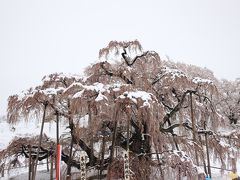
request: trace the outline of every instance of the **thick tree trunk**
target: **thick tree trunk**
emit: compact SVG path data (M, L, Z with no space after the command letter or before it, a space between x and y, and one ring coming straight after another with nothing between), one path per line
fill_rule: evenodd
M107 172L108 170L107 180L111 180L112 179L111 175L112 176L111 172L112 170L111 164L112 164L114 156L114 151L116 142L117 134L118 119L118 115L119 111L117 107L115 106L113 121L114 121L113 133L112 138L112 144L110 150L109 164L108 167Z
M115 110L114 119L113 117L114 122L114 126L112 139L112 143L110 153L110 163L112 162L114 155L114 149L116 142L117 133L118 119L118 111L119 111L117 107Z
M101 153L102 151L101 155L100 170L100 180L102 179L103 165L104 161L105 149L106 140L105 135L105 129L103 133L102 144L102 148Z
M32 159L31 169L32 173L31 171L32 175L32 180L33 180L34 176L34 172L35 164L35 159Z
M67 180L71 180L71 168L72 156L73 142L73 138L71 138L71 142L69 156L69 160L67 166Z
M175 136L177 135L175 135L173 130L172 130L169 132L173 135L172 136L175 147L178 151L180 150L178 144L177 144ZM170 119L168 119L167 122L169 127L173 126L172 125L170 121Z
M67 180L71 180L71 169L72 157L72 153L74 141L73 139L74 133L74 129L73 131L74 127L73 118L71 116L71 104L69 99L68 102L68 113L70 116L68 119L70 128L71 136L70 150L69 155L69 159L67 165Z
M32 173L33 173L33 179L31 180L35 180L37 169L38 160L40 148L41 147L42 139L44 124L46 112L46 110L48 103L46 102L44 102L44 107L42 121L40 134L38 147L37 151L36 162L34 169Z
M94 145L94 141L93 139L94 137L93 132L91 132L90 147L91 151L90 155L89 159L90 157L90 166L92 167L94 164L93 160L94 158L94 147L93 149ZM88 107L89 121L89 127L91 131L92 129L92 124L93 126L92 117L91 104L90 100L88 103Z

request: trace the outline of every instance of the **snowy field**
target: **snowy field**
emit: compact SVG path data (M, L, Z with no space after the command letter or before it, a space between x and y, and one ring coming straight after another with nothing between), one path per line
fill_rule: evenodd
M6 177L4 177L0 178L2 180L9 180L7 179L16 180L27 180L28 178L28 173L26 173L27 169L22 169L16 172L11 175L6 175ZM46 180L50 179L50 175L49 172L45 171L47 170L41 170L43 171L38 171L37 175L36 176L36 180ZM38 168L41 169L41 168L42 167Z

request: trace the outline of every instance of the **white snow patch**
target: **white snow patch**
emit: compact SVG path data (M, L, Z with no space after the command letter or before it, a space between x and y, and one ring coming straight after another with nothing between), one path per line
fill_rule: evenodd
M104 100L108 100L109 99L100 92L95 100L96 101L100 101L106 99Z
M219 143L222 147L226 147L227 148L231 146L222 140L221 139Z
M72 98L75 99L76 98L80 98L84 92L86 90L82 90L74 94Z
M195 77L192 79L193 83L198 84L213 84L213 82L212 81L208 79L204 79L199 77Z
M171 77L174 81L176 78L182 78L187 76L181 71L177 69L174 69L167 67L164 68L164 73L168 75L171 75Z
M39 91L42 93L47 96L50 95L57 95L59 93L64 91L66 89L61 87L60 87L58 88L49 88Z
M79 123L79 127L86 128L88 127L89 115L88 114L86 115L81 118L80 117Z
M151 95L153 94L149 93L148 93L144 91L129 92L127 91L122 94L124 95L120 95L119 98L122 99L128 98L132 100L135 103L137 103L137 99L140 98L144 101L143 106L151 107L150 106L149 100L150 101L152 101Z
M124 53L124 50L122 46L118 45L116 45L116 46L109 49L104 52L99 59L101 62L105 62L106 61L110 63L111 64L115 64L123 61L122 53ZM137 56L141 55L142 54L142 50L138 48L134 45L130 45L125 49L126 51L126 55L132 60Z

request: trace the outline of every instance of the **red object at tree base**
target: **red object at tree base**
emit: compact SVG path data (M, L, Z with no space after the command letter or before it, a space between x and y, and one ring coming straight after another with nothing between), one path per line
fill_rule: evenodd
M57 160L56 164L57 162L56 169L56 180L60 180L60 169L61 155L61 145L59 144L57 144Z

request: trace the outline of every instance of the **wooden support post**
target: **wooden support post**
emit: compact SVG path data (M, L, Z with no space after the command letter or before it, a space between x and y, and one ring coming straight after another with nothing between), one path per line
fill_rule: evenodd
M48 156L46 160L47 160L47 172L49 172L49 153L48 151Z
M38 146L36 160L35 158L36 163L33 172L32 170L33 176L32 180L35 180L36 176L38 161L40 149L42 141L42 138L44 125L46 113L46 109L48 105L48 104L47 100L45 103L44 101L44 108L42 120L40 134Z
M29 169L28 180L31 180L32 175L31 177L32 173L32 160L31 149L32 149L31 145L28 146L29 150Z
M53 180L53 154L51 154L50 159L50 180Z
M196 125L193 109L192 94L191 92L190 94L190 101L191 115L192 123L193 135L193 139L194 143L195 151L196 165L199 166L199 162L198 158L197 147L196 143L197 143L196 129Z
M56 134L57 142L57 146L56 150L57 148L56 155L56 180L60 180L60 170L61 166L60 168L61 156L61 146L59 142L59 113L60 112L56 111Z
M207 156L208 170L209 177L211 178L211 171L210 158L209 153L208 140L207 133L205 133L205 137L206 149L207 153L206 151ZM206 131L206 120L204 123L204 128Z

